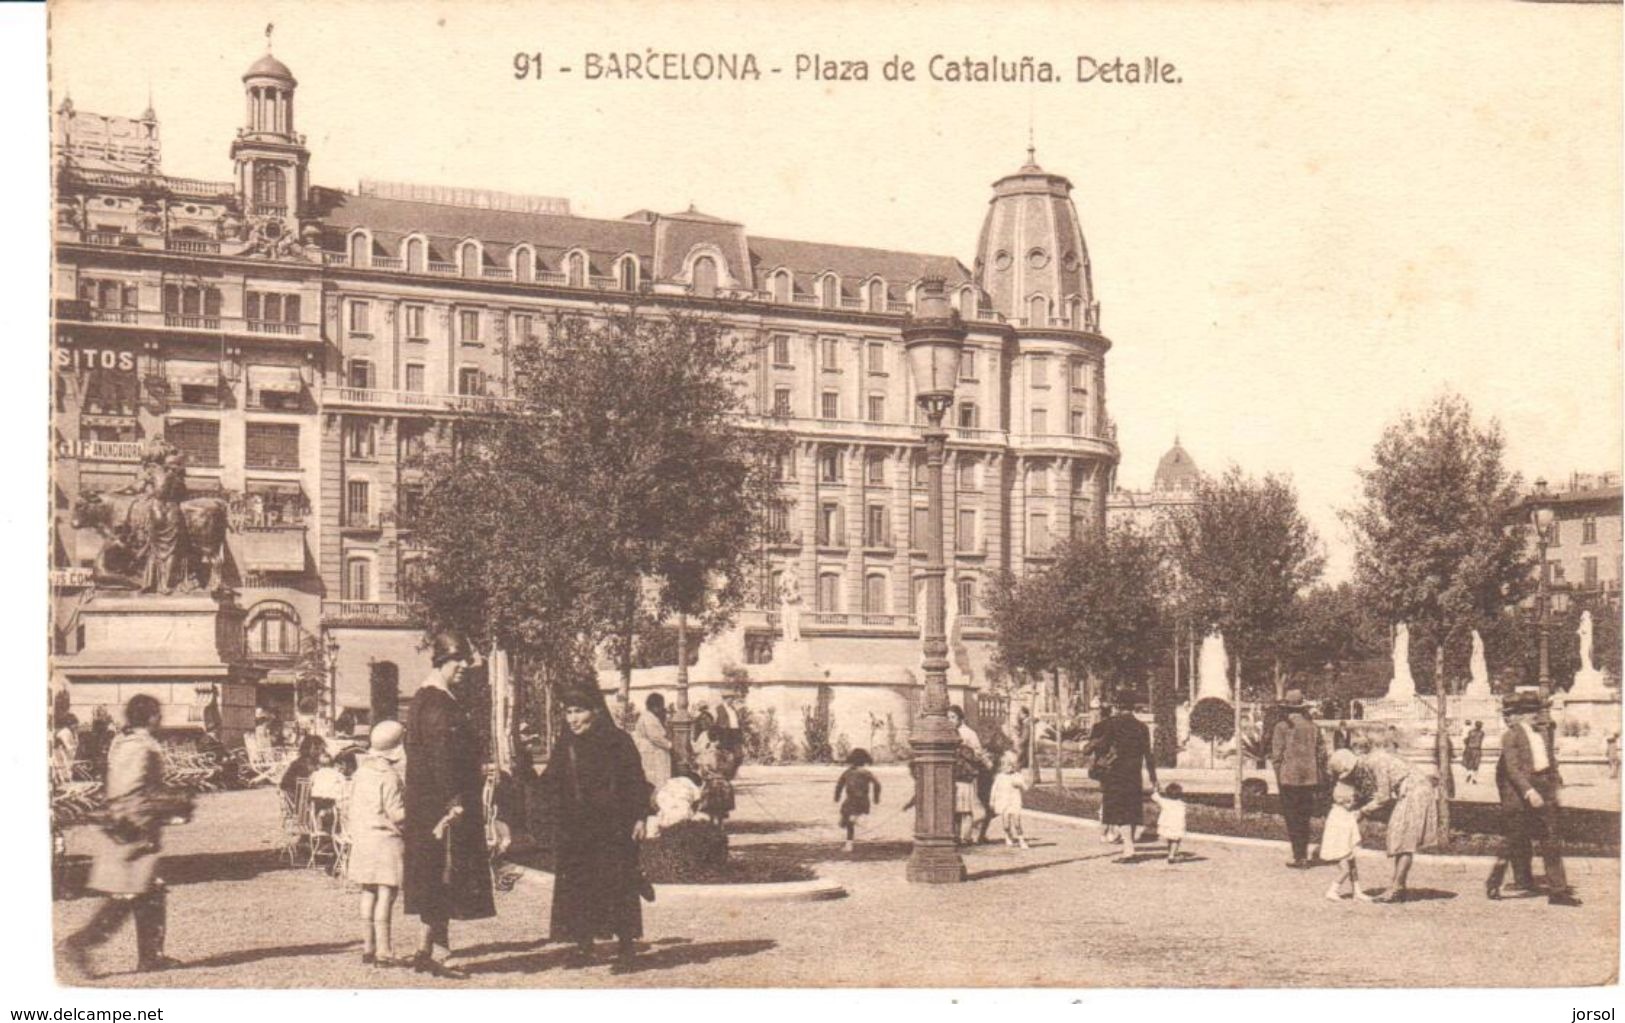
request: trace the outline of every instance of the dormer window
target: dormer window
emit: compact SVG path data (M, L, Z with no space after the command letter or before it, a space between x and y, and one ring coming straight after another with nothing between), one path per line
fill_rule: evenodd
M827 275L820 281L820 304L825 308L840 308L840 292L839 279L833 275Z
M515 251L514 260L514 266L515 280L523 282L533 281L534 277L534 254L529 247L521 247Z
M875 313L885 312L887 308L886 284L882 281L876 280L870 282L868 286L868 311Z
M771 284L772 298L774 302L787 304L792 301L793 288L791 275L786 271L780 271L773 275Z
M481 276L481 255L479 246L474 241L464 242L459 251L461 266L461 276L468 278Z
M427 249L426 244L421 238L411 238L406 242L405 251L405 267L408 272L417 273L422 273L426 271L427 257Z
M621 290L630 292L638 290L639 285L639 267L636 257L626 255L620 262L618 269L618 283Z
M1029 301L1029 326L1041 327L1048 325L1048 317L1049 305L1047 300L1041 296L1034 296Z
M566 259L566 269L567 285L576 288L585 288L587 280L587 262L585 256L579 252L573 252Z
M349 248L349 262L352 267L366 267L371 265L370 240L364 232L358 231L350 235Z
M701 256L694 261L691 274L692 282L692 290L695 295L702 297L714 297L717 291L718 279L718 274L716 262L711 256Z

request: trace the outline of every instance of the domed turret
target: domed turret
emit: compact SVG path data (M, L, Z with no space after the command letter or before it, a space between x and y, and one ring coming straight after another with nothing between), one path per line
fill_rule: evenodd
M243 76L243 81L247 83L250 79L257 78L273 79L287 83L291 86L296 86L297 82L288 67L278 59L268 52L255 61Z
M1200 478L1200 472L1195 463L1176 437L1174 444L1160 459L1153 480L1153 490L1160 492L1194 490Z
M975 267L978 283L991 300L994 309L1015 323L1036 327L1098 331L1098 322L1086 245L1070 194L1072 185L1065 177L1046 172L1036 162L1034 150L1029 146L1027 162L1016 172L995 182L993 197L981 231Z

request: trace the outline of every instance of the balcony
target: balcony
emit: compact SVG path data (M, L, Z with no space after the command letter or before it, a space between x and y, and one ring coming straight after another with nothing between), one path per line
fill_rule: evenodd
M194 254L218 254L220 250L220 245L218 241L195 238L179 238L171 237L165 239L165 250L174 252Z
M85 244L108 247L139 247L138 235L128 232L113 230L90 230L82 232L81 239Z
M480 414L499 414L515 411L522 403L517 399L502 397L334 386L323 387L321 398L324 407L354 407L358 408Z
M415 624L409 605L401 602L387 602L348 600L322 601L322 621L324 625L355 626L409 626Z
M65 171L64 175L67 180L83 184L117 188L159 189L178 195L214 199L226 198L235 194L236 186L231 182L212 182L136 172L73 168Z
M316 341L320 339L319 324L312 323L254 320L237 317L212 316L127 308L100 308L78 304L59 303L57 312L60 319L152 330L194 330L215 335L222 333L273 335L305 341Z

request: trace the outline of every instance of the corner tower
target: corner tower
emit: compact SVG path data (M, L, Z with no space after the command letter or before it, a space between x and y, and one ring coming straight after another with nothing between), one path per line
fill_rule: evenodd
M1063 326L1075 330L1098 331L1098 309L1093 295L1089 257L1071 194L1072 186L1067 178L1044 171L1035 161L1035 151L1029 146L1026 163L1014 173L997 180L980 236L975 263L976 279L993 304L993 308L1011 322L1033 327Z
M308 198L308 156L303 137L294 131L294 98L297 82L289 69L268 51L243 74L246 102L246 121L232 144L231 154L236 170L237 188L250 223L285 229L300 218Z

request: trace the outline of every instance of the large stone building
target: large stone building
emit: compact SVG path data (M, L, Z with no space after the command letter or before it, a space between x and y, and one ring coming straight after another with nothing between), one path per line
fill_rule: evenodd
M1119 524L1132 524L1139 532L1156 533L1166 528L1169 514L1195 505L1201 472L1177 436L1173 445L1160 459L1149 490L1112 489L1107 502L1107 525L1114 528Z
M1555 513L1546 553L1546 576L1551 587L1553 612L1563 614L1576 599L1584 606L1598 606L1600 600L1617 609L1620 598L1622 574L1622 553L1625 549L1625 520L1622 516L1622 488L1618 471L1593 474L1574 472L1541 495L1532 492L1524 497L1526 508L1536 501L1544 501ZM1536 555L1537 538L1533 528L1525 531L1531 557Z
M904 712L918 676L918 621L926 506L923 448L900 334L923 279L944 278L968 331L949 452L946 505L957 684L985 682L989 650L985 598L994 575L1044 565L1056 537L1102 524L1118 454L1105 400L1105 339L1069 181L1032 161L995 183L972 267L952 257L771 238L701 211L635 212L615 221L570 215L566 200L364 181L353 193L312 183L313 154L295 128L295 76L269 53L244 73L245 122L229 145L230 180L200 181L163 175L156 113L131 120L86 114L65 101L56 116L54 569L57 652L71 658L82 638L75 624L104 535L74 512L88 494L129 486L143 441L161 434L186 453L191 492L218 493L230 506L228 583L236 589L260 704L289 711L298 672L324 671L337 681L323 712L390 713L428 668L406 598L421 551L413 545L414 456L459 416L501 414L509 400L509 347L563 313L594 317L626 304L705 311L760 345L748 388L758 422L793 433L796 454L785 466L787 543L766 553L763 576L807 606L799 643L784 644L779 600L745 611L736 630L709 647L702 665L743 667L762 683L876 686L884 713ZM74 705L113 702L81 684Z

